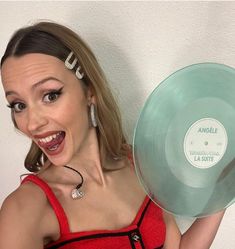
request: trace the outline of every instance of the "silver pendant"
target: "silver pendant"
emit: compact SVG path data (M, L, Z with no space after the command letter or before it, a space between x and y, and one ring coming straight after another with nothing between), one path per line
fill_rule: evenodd
M79 199L83 197L84 196L84 192L80 190L75 188L75 189L72 190L71 195L73 199Z

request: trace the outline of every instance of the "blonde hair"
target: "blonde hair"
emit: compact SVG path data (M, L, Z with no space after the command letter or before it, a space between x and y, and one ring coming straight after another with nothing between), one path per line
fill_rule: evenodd
M8 44L1 61L1 67L5 60L5 59L11 56L19 57L31 53L40 53L55 56L64 62L71 50L77 58L84 74L84 78L82 80L85 86L89 86L96 98L96 104L97 120L98 126L96 127L100 151L101 161L102 162L108 158L121 158L127 155L129 149L124 134L119 110L109 87L105 76L94 54L85 42L72 30L60 24L52 22L40 22L33 25L19 29L13 35ZM36 172L43 165L43 161L47 159L40 148L32 141L31 147L25 159L25 166L29 171ZM17 129L17 125L14 119L14 115L12 112L12 118L15 126Z

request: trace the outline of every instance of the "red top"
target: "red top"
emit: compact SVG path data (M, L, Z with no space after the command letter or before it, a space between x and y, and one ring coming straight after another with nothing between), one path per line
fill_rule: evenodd
M23 183L27 181L33 182L43 190L47 197L57 217L60 227L60 237L57 241L50 243L43 248L48 249L105 249L158 249L162 248L164 243L166 230L162 214L162 210L150 200L147 195L139 210L133 222L127 227L117 230L100 230L80 232L70 232L70 230L67 217L61 205L53 192L47 183L35 175L29 175L21 182Z

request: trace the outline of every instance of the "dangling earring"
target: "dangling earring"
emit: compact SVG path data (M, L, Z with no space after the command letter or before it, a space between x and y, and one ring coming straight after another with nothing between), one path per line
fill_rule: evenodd
M90 109L90 113L91 123L93 127L97 127L97 122L95 112L95 105L92 103L91 102Z
M43 152L40 158L40 162L42 166L43 165L45 164L45 154Z

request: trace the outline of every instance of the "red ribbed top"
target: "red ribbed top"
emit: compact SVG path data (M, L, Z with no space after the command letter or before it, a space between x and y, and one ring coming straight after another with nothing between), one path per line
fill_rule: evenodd
M60 227L60 239L45 246L45 249L122 249L161 249L164 243L166 230L162 214L162 210L150 200L147 195L141 206L133 222L128 226L118 230L102 230L78 232L71 232L69 226L66 214L60 203L47 183L35 175L29 175L21 182L24 183L29 181L39 186L44 192L57 217Z

